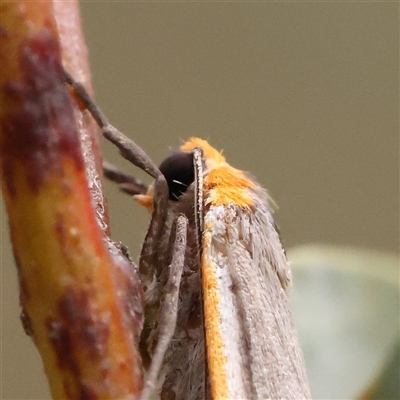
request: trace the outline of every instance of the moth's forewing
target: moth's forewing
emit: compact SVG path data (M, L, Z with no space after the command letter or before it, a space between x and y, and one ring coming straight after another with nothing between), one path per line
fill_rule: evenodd
M244 209L232 204L227 206L210 206L205 215L204 247L202 260L205 320L207 343L208 364L213 398L301 399L310 398L304 364L290 310L288 297L285 287L288 283L289 269L278 235L274 228L271 211L264 200L254 192L254 208Z

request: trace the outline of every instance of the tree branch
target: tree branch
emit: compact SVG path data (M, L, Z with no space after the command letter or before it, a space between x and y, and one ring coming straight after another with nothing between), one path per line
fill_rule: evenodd
M136 345L142 322L142 293L135 271L116 245L108 237L108 221L101 184L100 171L101 159L93 123L82 117L77 104L73 103L65 84L62 64L83 82L90 84L84 45L76 3L38 2L18 1L1 4L0 53L2 68L0 78L1 97L0 126L0 145L2 189L9 218L10 232L19 275L21 304L25 329L32 337L40 353L54 398L135 398L141 390L142 378L140 359Z

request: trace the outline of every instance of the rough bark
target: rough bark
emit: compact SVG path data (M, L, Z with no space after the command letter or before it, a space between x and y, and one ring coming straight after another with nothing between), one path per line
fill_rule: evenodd
M43 2L15 1L1 4L0 47L1 72L0 77L0 152L2 190L9 218L10 233L20 281L20 298L24 327L39 350L54 398L135 398L141 390L142 374L140 359L136 345L142 322L142 294L135 270L108 236L107 214L102 192L100 171L101 159L94 125L88 116L83 116L65 84L62 64L78 79L91 87L85 47L80 27L78 10L76 2Z

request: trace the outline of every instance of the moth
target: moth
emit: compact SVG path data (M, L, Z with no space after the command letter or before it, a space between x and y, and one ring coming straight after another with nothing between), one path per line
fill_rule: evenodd
M311 398L304 361L291 313L288 295L291 279L289 264L275 224L269 195L252 177L228 164L224 156L206 141L198 138L191 138L169 156L157 167L141 148L111 125L80 84L76 82L66 72L66 79L101 128L103 135L118 147L122 155L154 178L154 183L147 188L132 177L108 165L104 172L125 191L135 195L136 200L150 211L152 216L140 255L139 270L145 294L145 320L140 346L144 366L147 371L141 399L157 398L166 399L302 399Z

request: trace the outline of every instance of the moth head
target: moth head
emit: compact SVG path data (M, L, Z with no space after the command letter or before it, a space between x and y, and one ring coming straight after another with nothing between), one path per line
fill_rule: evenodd
M178 201L180 196L185 193L187 189L194 181L194 164L193 155L191 152L179 151L175 151L163 161L159 167L160 170L166 179L169 187L169 199L173 201Z
M224 157L221 152L215 149L205 140L198 138L191 138L181 146L179 150L173 152L160 164L159 169L166 179L168 184L169 192L169 200L177 202L180 198L187 190L191 186L195 179L195 169L193 152L195 148L201 148L203 155L203 170L206 174L212 170L224 166L228 166ZM152 210L153 196L153 187L151 186L146 194L134 196L135 200L145 207L150 211Z
M164 176L167 182L169 190L169 199L172 201L179 201L180 196L186 192L188 188L194 181L194 161L192 152L188 151L174 151L160 164L159 169ZM153 186L151 185L147 193L133 196L135 200L151 212L152 209L154 190Z

